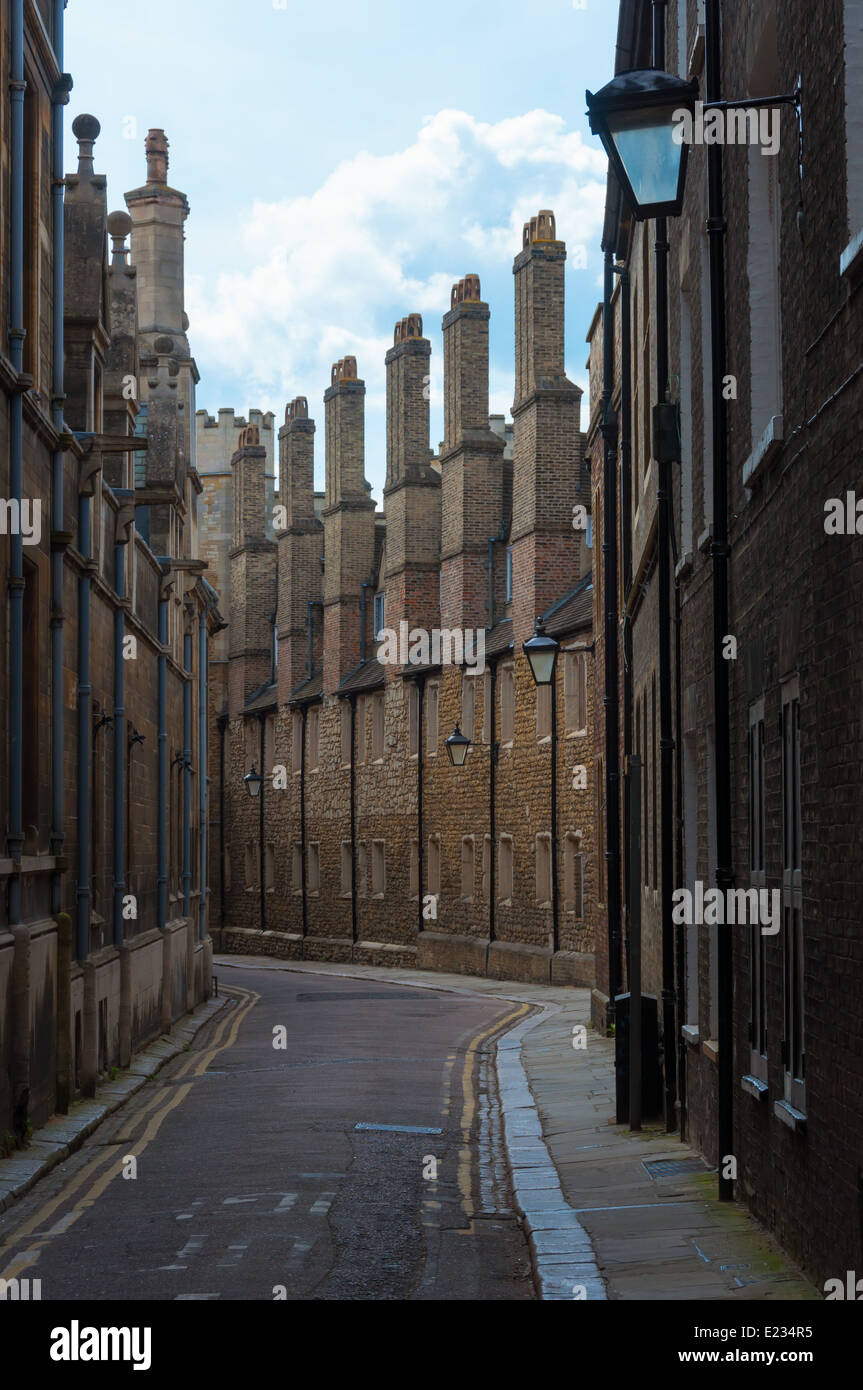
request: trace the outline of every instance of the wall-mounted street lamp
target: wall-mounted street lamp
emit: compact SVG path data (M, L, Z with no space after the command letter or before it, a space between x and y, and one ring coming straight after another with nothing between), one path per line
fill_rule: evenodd
M263 779L261 775L257 772L253 763L250 773L246 774L243 780L247 791L250 797L257 798L260 796Z
M542 620L537 617L534 636L523 643L523 649L528 659L535 684L540 687L553 684L557 656L559 651L559 644L554 638L547 635Z
M463 735L457 722L453 733L444 741L452 766L463 767L470 745L470 739Z
M684 111L692 115L699 92L698 81L688 81L658 69L640 69L621 73L596 93L586 92L590 130L601 139L637 220L681 215L688 147L681 138L679 125L674 118Z
M556 822L557 784L556 774L557 758L557 731L555 673L557 657L560 649L559 643L547 634L541 618L536 618L534 636L523 643L523 650L528 660L536 687L550 687L550 706L551 802L550 813L551 835L552 949L555 953L559 948L559 923Z

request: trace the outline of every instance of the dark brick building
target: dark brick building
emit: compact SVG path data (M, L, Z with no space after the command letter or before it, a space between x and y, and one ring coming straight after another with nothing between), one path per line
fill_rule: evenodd
M664 1038L664 1057L677 1061L672 1122L714 1162L734 1157L737 1194L821 1283L863 1262L863 982L861 834L861 567L854 505L859 484L863 378L860 285L863 218L863 159L859 107L863 52L863 4L849 0L709 4L668 4L665 68L705 83L705 20L720 18L721 95L738 100L802 91L802 147L794 106L782 108L778 151L765 154L758 143L727 143L721 152L724 211L727 479L730 644L714 644L714 469L706 148L692 146L682 217L669 221L670 396L679 406L681 466L672 466L672 552L668 562L672 607L673 804L662 807L659 736L658 479L651 441L651 406L657 401L655 223L636 223L610 176L603 245L619 267L611 308L616 337L612 399L620 431L621 551L618 596L621 617L620 772L633 752L643 759L641 864L637 880L623 882L625 939L637 894L642 909L642 988L661 999L669 980L663 973L662 848L672 838L675 888L718 882L717 778L730 774L732 885L779 895L776 927L675 925L671 987L673 1035ZM719 1152L721 933L730 943L733 1153ZM651 4L625 0L620 7L617 71L651 66ZM713 667L726 661L730 699L730 760L718 767ZM598 926L596 1018L605 1017L609 990L609 923ZM590 333L592 379L602 385L602 315ZM603 680L603 592L596 584L597 680ZM601 469L592 470L597 535L605 499ZM598 412L589 427L588 452L601 459ZM603 741L602 705L596 700L598 747ZM674 618L679 610L679 653L675 653Z

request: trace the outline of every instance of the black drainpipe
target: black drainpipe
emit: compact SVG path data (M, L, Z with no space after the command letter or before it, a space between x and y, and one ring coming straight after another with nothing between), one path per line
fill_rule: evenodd
M225 907L226 899L225 876L225 739L227 724L227 717L219 717L218 726L220 734L220 744L219 765L220 769L219 784L219 821L220 897L220 931L224 931L225 923Z
M313 624L312 611L315 607L323 609L323 601L311 599L307 601L307 624L308 642L307 665L307 678L311 680L313 673Z
M423 873L424 863L423 840L423 782L424 748L423 714L425 675L420 675L417 679L417 824L418 842L417 846L418 894L418 932L423 933Z
M659 679L660 689L660 787L662 991L663 1005L663 1061L666 1131L677 1128L677 1118L675 1109L677 1044L675 974L675 932L672 911L674 838L673 765L675 745L672 726L670 572L670 527L671 467L667 447L653 450L657 468L657 550ZM666 217L655 219L657 389L659 407L667 401L669 368L668 293L668 234ZM656 68L663 69L665 62L665 25L667 0L653 0L653 61Z
M266 895L265 872L266 857L265 846L265 786L267 778L267 772L265 766L265 731L266 715L261 711L258 716L260 729L259 742L261 781L259 796L260 885L260 928L262 932L266 930Z
M305 796L306 732L307 704L302 704L301 709L302 713L301 728L301 762L300 775L301 833L302 936L304 940L307 934L307 880L306 857L306 817Z
M621 909L620 904L620 825L618 700L618 607L617 506L616 494L618 426L613 407L614 361L613 252L606 247L604 255L603 342L603 377L601 433L603 445L603 531L602 540L603 572L605 677L604 682L606 827L606 896L608 917L609 993L612 1018L616 1016L616 998L620 988Z
M722 385L726 364L723 163L721 145L707 145L708 199L707 216L710 280L712 371L713 504L713 642L715 757L715 811L717 842L716 886L724 893L734 882L731 828L731 802L728 664L722 655L723 640L729 629L728 577L727 420ZM733 932L720 929L718 936L718 1193L720 1200L733 1200L733 1180L725 1175L725 1157L733 1153ZM721 96L721 41L719 0L707 0L705 15L705 73L707 101L718 101Z
M495 904L496 884L495 880L496 836L495 801L496 767L498 752L495 723L495 692L497 663L493 659L489 664L490 675L489 688L489 827L490 841L489 866L489 945L495 941ZM488 949L486 955L486 974L488 966Z
M621 344L621 382L619 424L620 462L621 533L624 608L626 614L632 584L631 531L631 371L630 275L626 266L617 267L620 278ZM622 638L623 652L623 752L625 772L623 790L623 822L628 836L630 832L631 792L628 760L632 753L633 684L632 679L632 638L631 625L627 614L624 619ZM624 886L624 907L621 912L621 929L626 920L626 981L631 981L629 954L629 916L632 890L631 855L626 853L623 864Z
M357 865L356 824L356 788L355 755L356 703L356 696L352 693L349 697L350 713L350 805L351 861L351 918L352 944L356 944L358 938L356 869Z

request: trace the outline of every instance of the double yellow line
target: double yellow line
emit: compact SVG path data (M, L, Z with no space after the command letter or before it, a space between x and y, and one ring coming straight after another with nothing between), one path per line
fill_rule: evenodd
M93 1205L123 1168L128 1157L139 1157L156 1136L165 1119L185 1098L192 1088L190 1082L178 1087L150 1119L139 1138L130 1146L126 1143L111 1144L84 1166L59 1192L16 1228L13 1234L0 1243L0 1260L4 1250L20 1244L22 1238L41 1232L26 1249L15 1254L10 1264L0 1272L0 1278L14 1279L37 1261L42 1248L53 1236L63 1234ZM242 1022L261 997L255 992L232 986L228 992L243 1001L240 1008L220 1021L210 1046L202 1052L190 1054L172 1076L171 1081L186 1075L202 1076L218 1054L234 1045ZM71 1209L52 1227L43 1230L45 1223L107 1163L111 1164L76 1201ZM161 1087L130 1118L130 1128L134 1127L166 1097Z
M474 1234L473 1220L474 1216L471 1153L470 1143L474 1120L476 1104L473 1076L474 1061L481 1044L495 1033L506 1031L529 1012L530 1005L523 1003L479 1033L472 1039L466 1051L462 1079L463 1105L461 1119L462 1145L459 1151L457 1178L463 1211L469 1222L468 1227L459 1231L461 1235Z

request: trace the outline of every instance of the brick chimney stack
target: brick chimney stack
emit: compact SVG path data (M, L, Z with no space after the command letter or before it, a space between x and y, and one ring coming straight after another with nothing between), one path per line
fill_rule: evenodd
M285 703L292 691L306 679L308 652L307 628L309 600L320 600L322 596L321 554L323 547L323 528L314 513L314 446L315 424L308 416L308 403L306 397L297 397L286 407L285 422L279 433L280 469L280 496L287 513L286 528L278 537L278 563L279 703ZM319 631L320 617L315 613L315 632Z
M356 359L350 355L332 366L331 384L325 394L326 464L325 508L322 514L325 537L326 565L323 588L324 614L324 645L323 672L325 693L332 693L343 678L359 664L361 648L360 636L361 584L371 578L374 556L374 505L364 474L364 382L357 377Z
M564 298L565 244L557 239L554 213L545 209L523 227L523 247L514 260L515 316L515 370L513 494L511 537L513 556L513 637L516 648L533 633L535 617L565 593L591 566L583 531L572 530L573 504L589 504L589 496L580 489L584 439L580 431L581 389L566 378L564 363Z
M395 324L393 346L386 354L387 408L387 482L384 492L386 515L385 625L397 632L400 621L429 630L439 624L440 477L430 466L429 429L429 368L431 344L423 335L422 317L415 312ZM399 674L397 665L386 667L389 680Z
M272 615L275 584L276 544L266 536L267 452L261 444L258 426L249 426L240 432L239 446L232 458L233 486L233 545L230 553L231 575L231 595L229 641L229 711L231 718L238 717L250 695L269 680L272 666Z
M441 625L445 627L486 627L489 622L487 596L487 555L489 538L498 534L502 517L503 493L502 459L505 440L489 427L489 349L488 342L489 306L481 300L479 276L469 275L452 288L450 309L443 319L444 357L445 439L441 453L442 523L441 556Z

